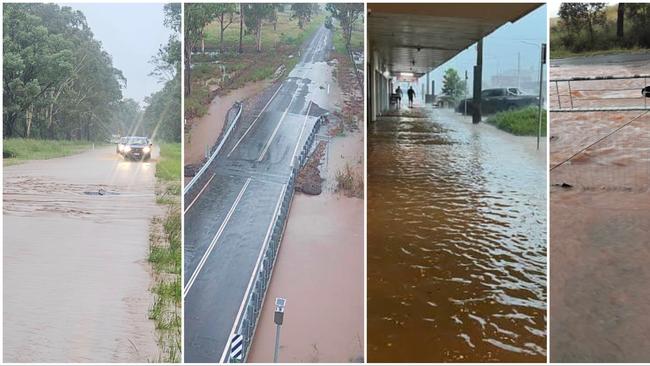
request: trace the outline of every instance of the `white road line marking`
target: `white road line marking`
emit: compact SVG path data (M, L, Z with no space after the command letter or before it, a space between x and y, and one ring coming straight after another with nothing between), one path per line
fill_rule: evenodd
M216 243L223 232L228 222L235 210L242 197L248 186L251 181L251 178L248 178L243 186L224 220L221 225L219 229L213 238L209 246L198 265L194 271L184 290L183 297L184 299L188 293L206 261L216 244Z
M309 112L312 104L312 101L310 100L303 124L297 141L292 156L291 163L290 167L293 168L296 154L306 126L306 122L309 116Z
M190 204L184 211L184 215L187 212L198 199L199 197L207 187L211 181L212 181L215 176L215 174L213 173L209 180L199 192L192 202Z
M279 211L286 192L286 184L283 184L280 196L279 197L270 223L254 269L250 279L245 293L241 303L236 317L234 322L228 339L230 339L236 330L236 327L239 322L243 312L256 275L260 266L271 235L274 223ZM225 362L225 356L228 350L229 344L226 344L220 360L220 364Z
M227 157L231 157L230 156L242 141L252 128L265 110L278 93L284 84L281 84L276 91L269 100L261 111L242 136L227 155Z
M283 121L287 114L297 95L300 90L300 86L297 86L297 88L292 97L289 104L280 119L271 136L265 145L265 146L260 155L257 161L261 162L264 156L268 150Z
M328 82L327 87L327 93L329 96L330 92L330 85Z

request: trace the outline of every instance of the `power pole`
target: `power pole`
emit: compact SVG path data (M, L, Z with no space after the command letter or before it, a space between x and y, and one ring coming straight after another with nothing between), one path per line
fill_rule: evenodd
M542 117L542 109L543 103L542 99L543 79L543 74L544 66L546 63L546 43L542 43L541 48L541 60L540 69L539 92L539 101L538 124L537 148L539 150L541 135Z
M482 83L483 50L483 39L481 38L477 44L477 60L476 64L474 68L473 99L473 115L472 122L477 125L481 120L481 105Z

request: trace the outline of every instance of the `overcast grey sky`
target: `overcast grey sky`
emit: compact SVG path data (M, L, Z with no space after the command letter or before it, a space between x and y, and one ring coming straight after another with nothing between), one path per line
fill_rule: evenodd
M145 97L162 88L163 84L159 83L157 78L149 75L153 68L150 60L157 52L160 45L166 43L171 31L164 26L163 3L70 3L64 5L83 12L96 39L102 42L103 47L112 57L114 66L122 71L127 80L127 87L123 92L124 98L132 98L139 102L143 101Z
M543 5L517 21L513 23L506 23L495 31L484 38L483 67L483 87L498 87L490 84L491 78L496 75L511 74L519 68L522 74L537 80L539 79L540 55L541 44L547 42L547 7ZM449 61L430 72L430 80L435 80L435 93L439 94L443 85L443 78L445 71L449 68L455 68L463 79L466 71L468 71L469 94L473 83L473 67L476 62L476 45L473 45L461 52ZM421 85L427 79L423 77L418 81Z

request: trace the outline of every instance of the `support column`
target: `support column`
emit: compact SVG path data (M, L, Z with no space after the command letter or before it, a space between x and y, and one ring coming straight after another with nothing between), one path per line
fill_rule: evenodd
M483 52L483 39L481 38L477 44L477 59L476 64L474 68L473 99L472 107L473 111L472 121L475 125L481 121L481 102L482 80Z

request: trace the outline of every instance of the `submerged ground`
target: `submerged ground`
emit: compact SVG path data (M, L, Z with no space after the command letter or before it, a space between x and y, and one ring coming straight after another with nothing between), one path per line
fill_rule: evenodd
M650 246L650 116L645 111L630 112L552 113L550 126L551 208L550 245L551 281L550 328L551 332L550 353L551 362L644 362L650 357L650 322L647 315L650 311ZM551 66L551 79L581 76L624 76L648 73L650 69L650 55L618 55L558 61ZM584 93L597 100L590 101L592 106L614 106L640 104L629 100L599 100L633 86L636 90L624 92L638 98L642 81L631 82L611 81L594 82L578 87L601 90Z
M546 153L544 144L537 152L535 138L513 136L486 124L472 125L471 120L450 110L417 108L379 118L369 126L368 161L368 357L370 362L469 362L490 361L513 362L545 362L546 354Z

